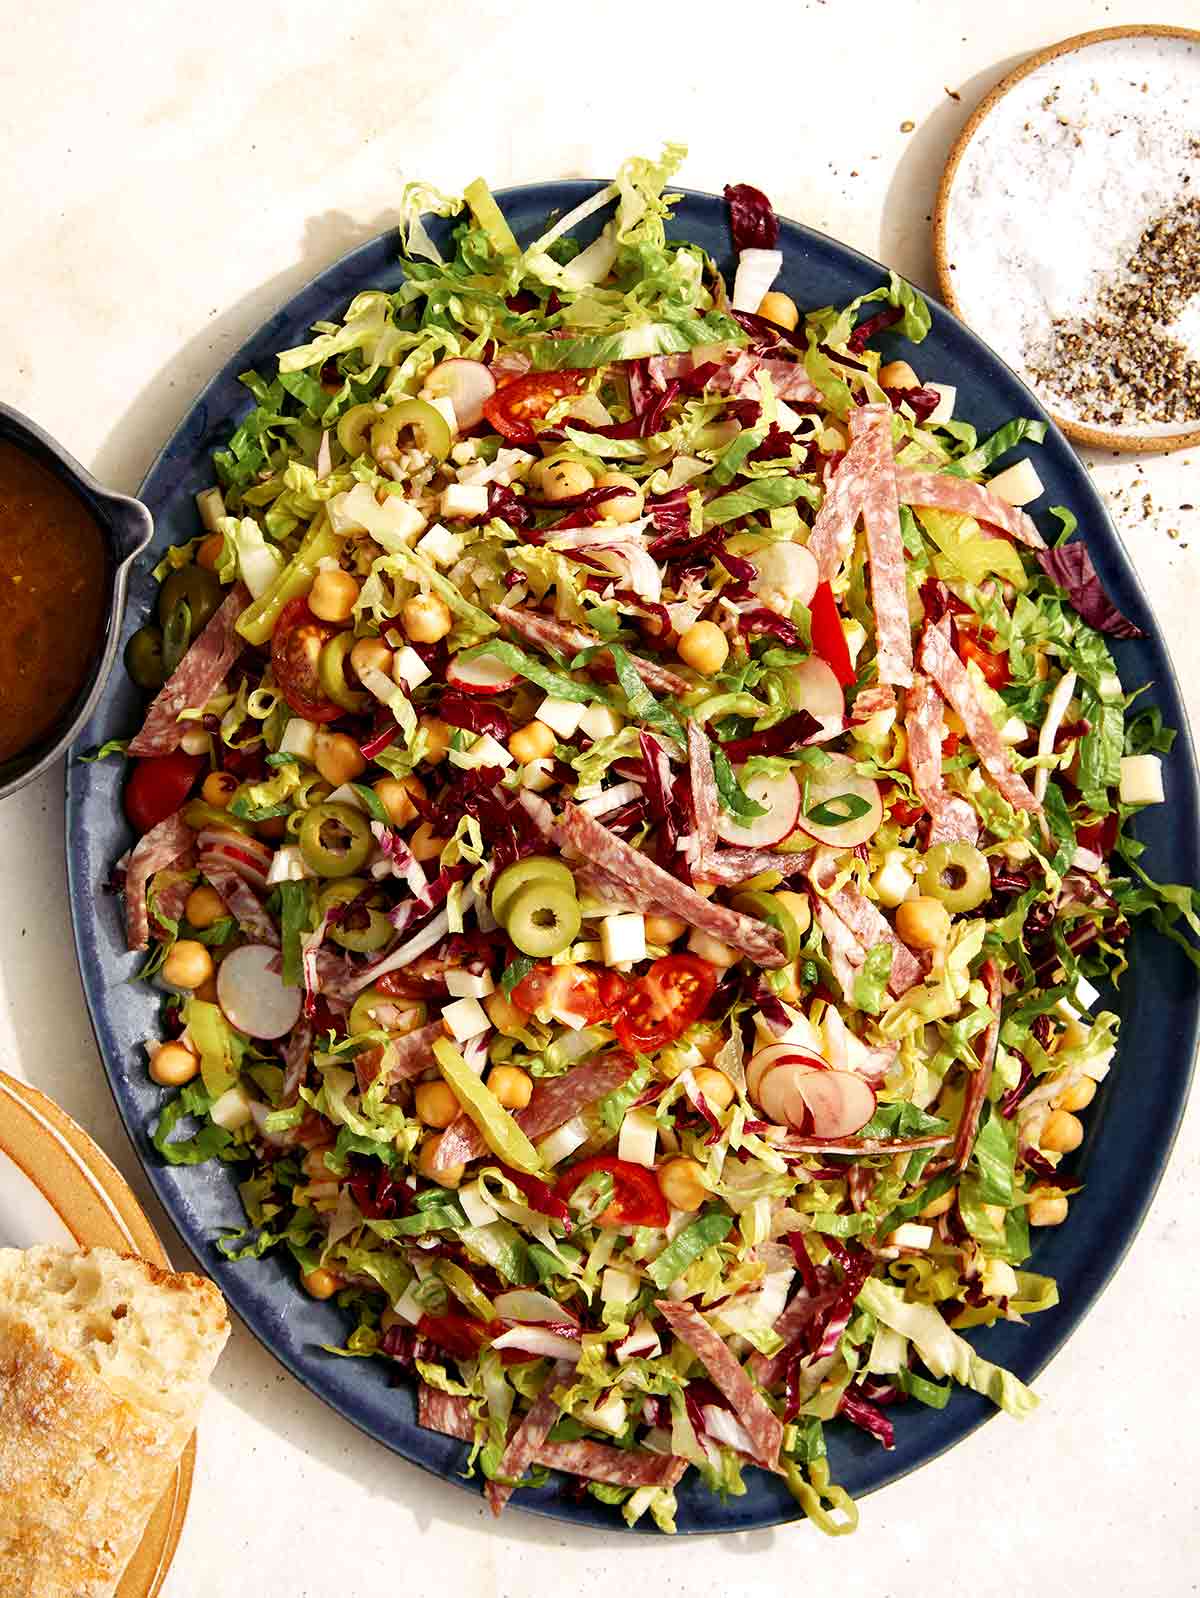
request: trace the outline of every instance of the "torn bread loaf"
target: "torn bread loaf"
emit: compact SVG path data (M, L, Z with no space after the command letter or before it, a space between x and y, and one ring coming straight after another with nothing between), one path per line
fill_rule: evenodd
M224 1301L213 1283L105 1249L73 1250L44 1246L23 1250L0 1248L0 1593L7 1598L110 1598L194 1428L208 1379L230 1331Z

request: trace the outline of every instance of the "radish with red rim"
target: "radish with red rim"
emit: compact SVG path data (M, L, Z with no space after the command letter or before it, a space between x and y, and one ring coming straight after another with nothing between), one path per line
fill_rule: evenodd
M468 660L451 659L446 668L446 682L464 692L480 695L496 695L513 689L519 682L520 676L496 657L485 653Z
M725 843L753 848L763 848L779 843L795 829L800 811L800 786L790 770L777 775L762 772L743 781L739 771L739 782L747 797L761 808L763 814L744 820L725 811L719 815L716 829L718 838Z
M216 981L218 1004L230 1023L238 1030L256 1039L271 1040L288 1034L299 1018L302 998L300 988L285 986L277 967L280 961L279 950L264 944L248 944L234 950L224 958L218 969Z
M452 358L439 363L427 374L422 387L422 395L437 398L448 398L451 402L459 429L463 431L473 428L482 420L484 404L496 393L496 381L488 367L477 361L464 358Z
M873 779L860 776L851 757L832 753L823 766L810 768L807 774L803 811L799 814L798 827L819 842L843 849L855 847L871 839L882 822L883 808L879 785Z

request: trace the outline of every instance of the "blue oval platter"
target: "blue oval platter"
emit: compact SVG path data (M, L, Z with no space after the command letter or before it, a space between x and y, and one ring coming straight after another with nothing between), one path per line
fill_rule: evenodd
M228 1264L214 1247L214 1238L243 1220L233 1169L221 1164L171 1168L160 1161L147 1134L165 1097L147 1075L143 1041L157 1033L159 997L130 980L140 960L125 949L120 900L102 890L113 864L132 842L120 805L121 762L80 763L79 754L136 729L141 695L118 668L72 752L67 778L67 842L72 917L83 982L103 1060L124 1123L155 1190L193 1254L262 1343L316 1395L402 1457L460 1485L465 1445L418 1427L412 1388L391 1386L384 1362L330 1357L320 1346L342 1342L345 1319L334 1305L315 1303L300 1290L289 1258ZM1119 1058L1089 1115L1087 1139L1072 1168L1086 1184L1064 1228L1039 1234L1030 1268L1058 1278L1062 1302L1024 1326L1005 1322L970 1336L980 1351L1030 1381L1065 1342L1109 1280L1145 1216L1170 1152L1188 1092L1200 1007L1196 973L1177 947L1141 925L1130 942L1130 965L1115 1003L1123 1022ZM134 566L123 639L146 619L156 590L151 571L166 547L197 535L194 494L213 482L210 456L252 404L237 375L251 368L272 372L275 353L305 340L314 321L339 318L353 294L370 287L394 291L403 278L394 231L365 244L329 267L265 322L202 391L157 458L139 491L155 522L154 541ZM1149 636L1112 643L1125 684L1151 684L1141 704L1156 704L1181 734L1165 764L1168 803L1138 818L1146 868L1159 879L1196 883L1199 877L1197 771L1176 678L1137 577L1085 469L1054 425L1033 455L1047 492L1037 504L1071 507L1108 592ZM885 334L887 358L907 357L928 377L958 387L957 412L986 434L1015 415L1050 419L1032 394L986 345L936 303L931 331L918 352ZM857 1498L913 1470L960 1440L994 1412L983 1398L962 1390L943 1411L907 1406L891 1453L846 1424L828 1427L832 1476ZM887 273L879 264L801 225L782 223L783 287L803 309L843 303L877 286ZM721 1504L691 1472L679 1491L678 1530L690 1533L748 1530L797 1518L797 1507L781 1480L751 1469L746 1496ZM596 190L591 182L573 181L515 188L497 197L522 244ZM729 274L732 253L724 202L715 196L686 192L669 231L703 246ZM578 1502L557 1481L516 1495L514 1506L605 1530L624 1529L617 1513L587 1496ZM449 224L437 221L430 232L444 244ZM1035 515L1049 536L1057 530L1044 511Z

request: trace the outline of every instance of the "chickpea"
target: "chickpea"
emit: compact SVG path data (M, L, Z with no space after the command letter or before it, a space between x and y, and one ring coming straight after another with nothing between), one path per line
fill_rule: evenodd
M445 758L449 748L452 731L448 724L436 717L422 716L418 723L418 730L425 733L425 747L424 762L430 765L437 765Z
M948 939L950 930L950 916L944 905L938 900L929 896L919 896L901 902L896 911L896 930L903 941L914 948L933 949L942 947Z
M313 614L321 620L332 622L344 622L350 619L359 596L360 586L356 578L347 572L336 569L318 571L308 596L308 605Z
M621 524L626 524L637 520L644 514L644 494L636 480L628 474L617 472L605 472L596 479L595 486L599 488L623 488L631 490L629 494L613 497L600 507L604 519Z
M536 719L512 733L508 740L508 747L515 760L523 766L535 760L547 758L552 755L557 741L554 733L547 725Z
M329 731L322 727L314 735L314 762L322 777L335 788L358 777L365 770L366 763L355 741L348 734Z
M1038 1194L1029 1205L1026 1212L1028 1221L1031 1226L1057 1226L1066 1220L1070 1203L1066 1195L1052 1190L1034 1190Z
M738 952L700 929L693 929L689 938L687 947L693 953L720 969L727 969L736 963L740 957Z
M200 885L193 889L185 902L184 913L187 922L199 930L205 930L226 916L227 912L224 902L214 888L207 885Z
M309 1295L318 1300L327 1300L337 1292L342 1284L340 1278L332 1272L321 1267L301 1275L301 1285Z
M373 790L382 803L392 825L399 827L407 824L418 815L412 796L424 799L426 790L418 777L410 776L402 779L388 778L382 779L373 784Z
M687 923L679 917L650 915L645 918L644 927L646 942L658 946L667 946L676 941L687 929Z
M445 602L435 594L414 596L403 604L400 618L404 631L412 642L425 643L437 642L450 632L452 625L451 612Z
M433 1163L440 1143L440 1136L432 1136L426 1138L421 1145L418 1157L417 1165L418 1173L427 1180L445 1188L456 1188L460 1183L465 1172L465 1165L458 1164L445 1168L435 1168Z
M224 547L224 536L219 532L215 532L202 539L197 547L195 558L198 565L209 571L215 571L222 555Z
M676 651L680 660L704 676L711 676L722 670L729 653L729 644L724 634L716 624L710 621L697 621L681 635Z
M483 999L483 1006L492 1024L498 1031L507 1036L515 1036L524 1030L528 1017L527 1013L516 1006L498 989Z
M1046 1121L1038 1143L1042 1150L1058 1153L1070 1153L1079 1147L1083 1139L1083 1126L1076 1116L1064 1109L1053 1110Z
M426 1125L441 1129L451 1124L460 1112L459 1102L452 1091L444 1081L420 1082L415 1089L414 1100L417 1117Z
M770 291L764 295L757 309L757 314L788 331L795 330L799 321L799 310L790 296L778 291Z
M215 808L224 809L228 807L239 785L238 779L228 772L211 772L204 780L201 789L201 799Z
M903 361L895 361L886 364L879 369L878 382L881 387L901 390L921 387L921 382L911 365Z
M373 669L387 676L391 676L393 664L393 652L379 637L368 637L357 640L349 652L349 661L352 668L361 677L364 670Z
M719 1069L708 1067L699 1067L692 1074L697 1088L711 1107L720 1110L727 1109L735 1097L735 1088L733 1082Z
M174 987L188 990L197 988L213 975L213 962L208 950L203 944L194 940L184 939L176 942L163 964L162 975L165 982Z
M1093 1101L1097 1090L1095 1081L1084 1075L1067 1088L1052 1101L1056 1109L1072 1112L1084 1109Z
M956 1198L957 1192L956 1188L952 1188L939 1197L934 1199L919 1212L920 1219L929 1220L945 1214L952 1208Z
M446 838L435 836L432 825L423 821L416 829L408 841L410 850L416 860L422 863L436 859L449 842Z
M709 1193L701 1180L703 1169L697 1161L685 1156L669 1160L657 1169L657 1177L660 1189L669 1204L675 1209L685 1211L697 1211Z
M149 1071L152 1080L161 1085L172 1087L182 1086L193 1079L199 1073L200 1063L196 1055L183 1044L173 1042L162 1044L155 1052L150 1060Z
M509 1110L523 1109L530 1103L534 1083L526 1072L515 1066L502 1064L492 1068L487 1079L487 1086L502 1105Z
M572 498L589 490L595 485L592 473L580 462L568 459L539 462L530 469L529 480L542 499L554 502Z

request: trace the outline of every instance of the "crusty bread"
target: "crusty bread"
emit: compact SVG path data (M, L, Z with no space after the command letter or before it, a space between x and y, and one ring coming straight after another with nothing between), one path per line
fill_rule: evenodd
M210 1374L229 1334L224 1301L212 1283L194 1275L172 1273L136 1257L102 1249L75 1251L43 1246L24 1251L0 1248L0 1593L5 1598L110 1598L192 1431Z

